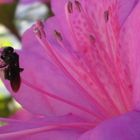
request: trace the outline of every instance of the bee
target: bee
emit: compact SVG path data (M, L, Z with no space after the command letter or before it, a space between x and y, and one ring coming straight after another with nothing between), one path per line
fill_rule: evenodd
M1 56L0 56L2 60L3 60L5 64L4 73L4 78L10 81L10 84L13 91L16 92L19 90L21 83L20 72L24 71L23 70L23 68L20 68L19 63L19 56L15 51L14 53L14 49L11 47L5 47L1 53Z

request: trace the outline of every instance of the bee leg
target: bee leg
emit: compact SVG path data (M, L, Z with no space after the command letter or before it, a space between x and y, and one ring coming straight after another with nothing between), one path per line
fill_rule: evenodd
M23 68L19 68L19 70L21 73L24 69Z

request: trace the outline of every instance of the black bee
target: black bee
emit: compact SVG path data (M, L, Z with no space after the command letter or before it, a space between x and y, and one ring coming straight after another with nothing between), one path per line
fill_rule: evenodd
M4 70L4 75L5 79L9 80L10 82L11 87L14 92L17 92L19 90L21 82L20 73L21 72L23 71L23 68L20 68L19 63L19 56L15 51L14 53L14 49L11 47L7 47L5 48L4 48L1 54L1 59L5 62L6 66Z

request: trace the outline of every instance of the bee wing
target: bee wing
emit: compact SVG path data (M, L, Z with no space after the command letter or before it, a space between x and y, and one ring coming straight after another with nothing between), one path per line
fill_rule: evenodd
M20 75L18 73L18 76L17 74L15 78L14 76L14 78L10 80L10 84L13 91L16 92L18 91L20 87L21 81Z

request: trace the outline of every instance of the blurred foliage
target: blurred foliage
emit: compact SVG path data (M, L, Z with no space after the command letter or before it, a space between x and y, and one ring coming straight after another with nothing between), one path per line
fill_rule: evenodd
M11 115L16 112L17 108L15 103L13 99L11 99L13 98L9 96L3 97L5 96L1 97L0 98L0 117L7 117Z
M19 40L20 38L20 37L14 23L15 11L16 11L17 3L19 1L14 2L16 3L8 4L1 4L0 7L0 23L2 24L12 32L10 33L13 33ZM11 96L4 96L3 91L0 91L0 117L7 117L11 115L16 112L17 108L15 102ZM4 42L0 45L9 45L7 41L3 41L1 40L1 42ZM2 37L0 38L1 39L2 39ZM0 85L1 87L1 83Z
M20 36L15 25L14 20L16 9L18 4L18 0L17 0L13 3L9 4L1 4L0 7L0 23L7 27L19 40L20 38Z
M51 3L47 3L49 4L46 4L47 8L49 8L48 15L47 13L46 19L52 16L54 16L54 14L51 8Z

